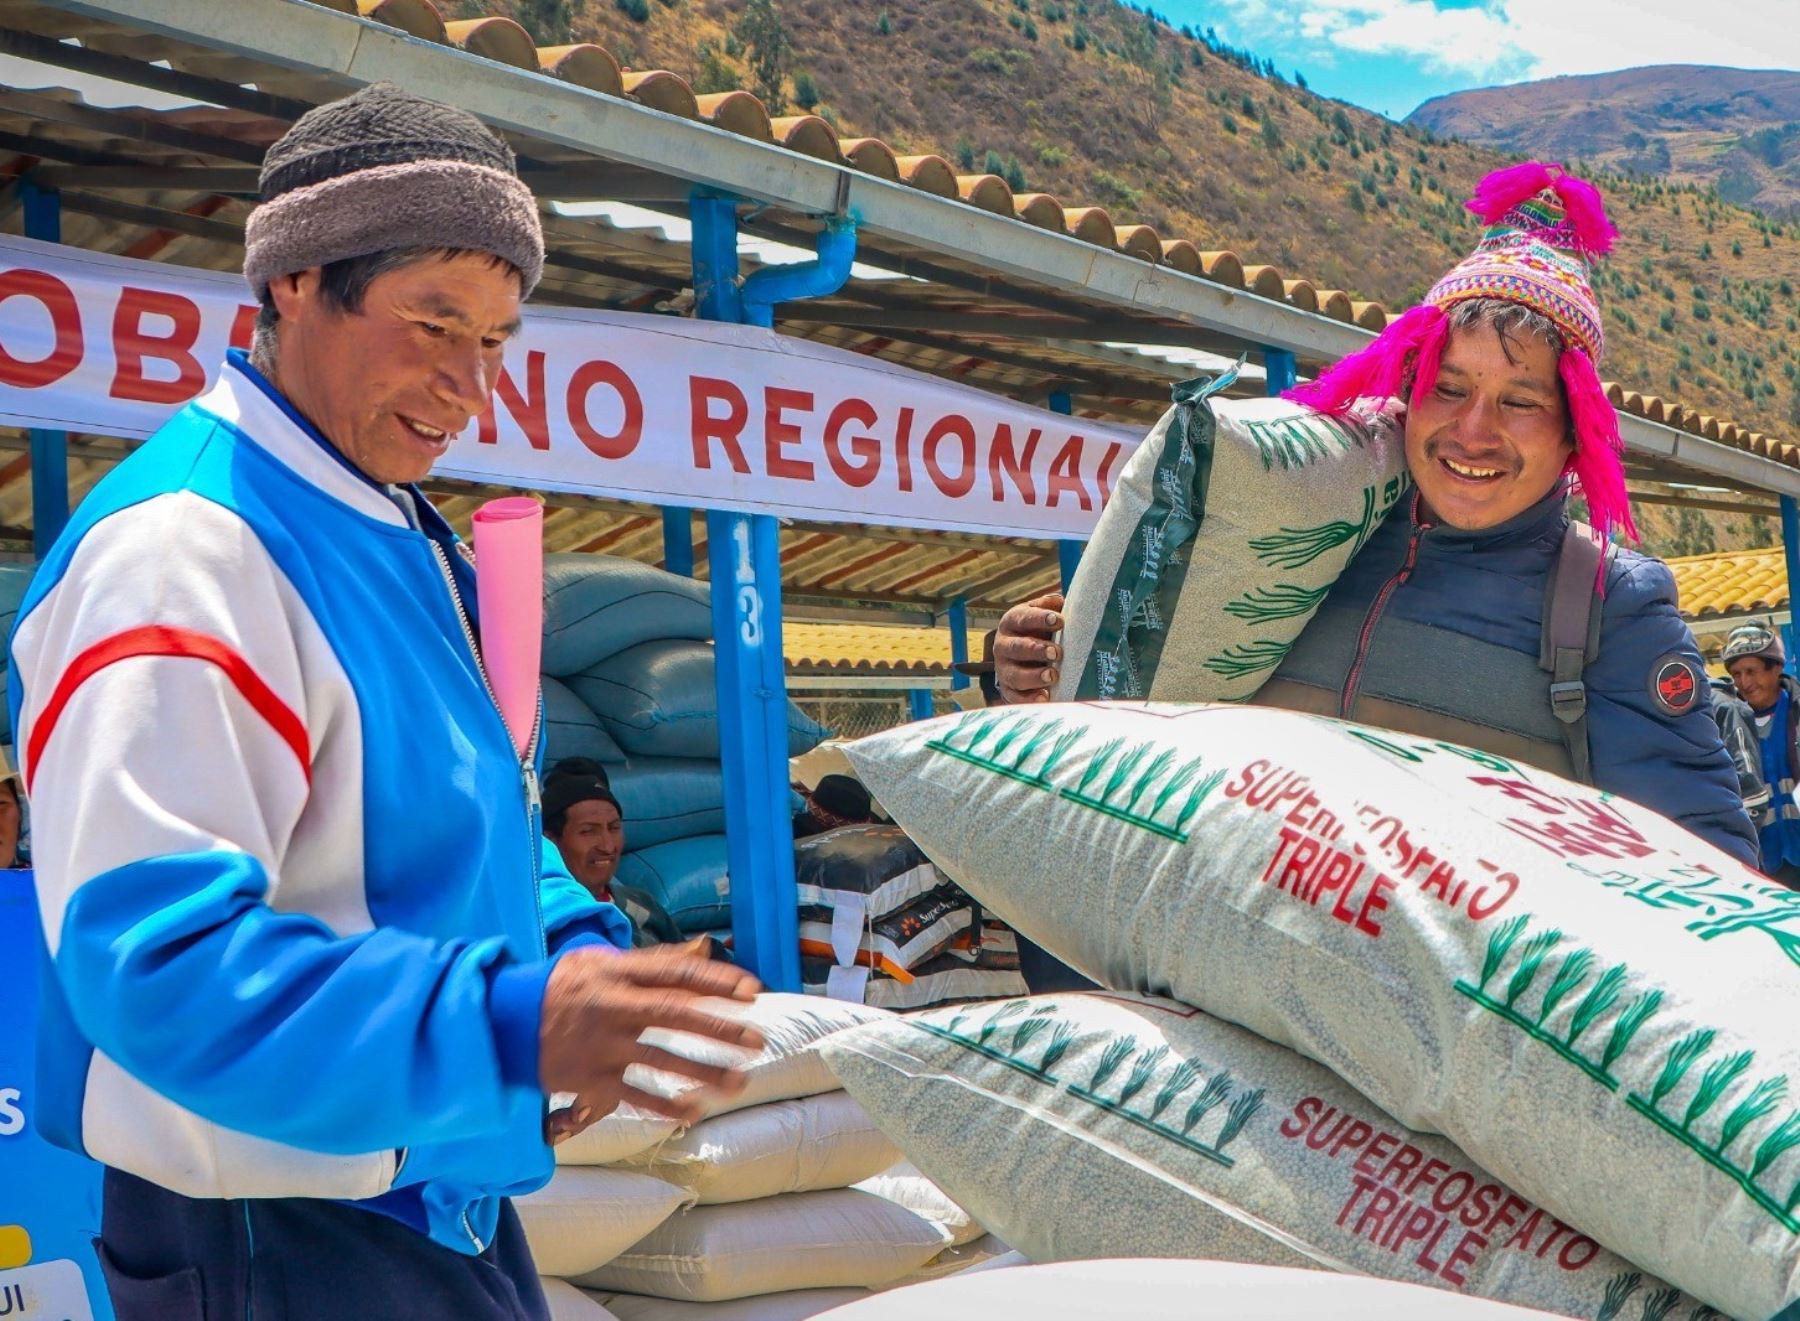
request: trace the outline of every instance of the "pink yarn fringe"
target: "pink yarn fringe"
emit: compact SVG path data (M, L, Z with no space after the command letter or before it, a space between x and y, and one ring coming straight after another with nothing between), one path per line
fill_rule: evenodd
M1365 348L1345 358L1313 380L1285 391L1283 397L1322 412L1342 415L1358 398L1386 399L1400 395L1409 363L1435 332L1440 355L1447 324L1442 309L1423 305L1410 309L1386 327L1380 335Z
M1495 224L1516 205L1533 197L1551 186L1554 179L1551 163L1528 161L1489 173L1481 182L1465 206L1487 225Z
M1488 225L1496 224L1510 209L1550 188L1563 204L1564 214L1584 252L1593 258L1609 254L1619 233L1607 215L1602 196L1594 186L1565 172L1560 164L1530 161L1489 173L1481 182L1466 207Z
M1434 323L1426 328L1421 339L1413 365L1413 383L1409 398L1409 407L1416 407L1434 389L1439 373L1442 356L1449 338L1450 324L1448 316L1440 316Z
M1616 413L1585 350L1571 345L1562 352L1558 366L1576 439L1576 447L1570 465L1586 498L1593 526L1606 538L1619 531L1633 541L1638 540L1622 464L1623 446Z

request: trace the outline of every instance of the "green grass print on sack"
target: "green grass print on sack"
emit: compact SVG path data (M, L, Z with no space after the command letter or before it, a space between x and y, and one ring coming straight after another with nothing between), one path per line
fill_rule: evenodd
M1173 388L1174 404L1131 457L1081 560L1064 612L1064 669L1057 699L1247 700L1273 672L1346 565L1406 490L1403 448L1395 420L1385 412L1338 420L1281 399L1232 400L1218 396L1237 378L1236 367L1216 378L1187 381Z
M1099 1258L1190 1257L1358 1273L1588 1319L1618 1317L1628 1301L1682 1309L1674 1321L1719 1314L1630 1265L1501 1184L1443 1138L1411 1132L1318 1064L1178 1002L1115 992L1035 997L907 1016L842 1033L825 1044L826 1062L915 1165L976 1218L1036 1262Z

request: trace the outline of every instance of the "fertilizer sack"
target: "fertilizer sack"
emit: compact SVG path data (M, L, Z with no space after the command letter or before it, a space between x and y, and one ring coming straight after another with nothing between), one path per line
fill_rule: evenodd
M916 845L896 826L885 824L843 826L799 841L795 846L795 870L799 902L802 906L856 910L856 921L883 917L923 897L943 884L944 878Z
M541 666L546 674L570 676L642 642L665 639L710 640L714 629L707 585L633 560L601 555L571 553L545 556L544 576L544 631Z
M1227 400L1209 396L1232 380L1229 375L1211 383L1192 381L1176 387L1176 402L1129 459L1071 581L1065 611L1063 676L1057 698L1152 698L1181 701L1238 700L1251 697L1282 658L1344 568L1407 488L1402 438L1389 413L1332 417L1279 398Z
M626 761L625 755L607 732L601 720L566 686L548 675L540 675L540 682L543 705L543 732L546 766L568 757L587 757L606 763L621 764Z
M1616 1252L1734 1317L1765 1321L1800 1298L1800 1055L1800 898L1648 809L1481 752L1301 715L1249 707L1074 704L976 712L911 725L849 745L858 775L937 864L989 910L1105 986L1175 997L1320 1061L1408 1127L1447 1136L1493 1176Z
M730 925L729 872L726 837L722 835L703 835L669 841L629 852L620 859L617 880L648 895L662 912L666 913L684 935L716 929Z
M755 1026L764 1038L764 1047L753 1052L682 1032L654 1028L643 1033L639 1041L706 1063L731 1066L744 1076L744 1088L732 1097L710 1092L702 1108L702 1119L772 1103L840 1091L841 1085L820 1056L820 1045L830 1036L845 1029L890 1016L883 1008L813 998L799 993L764 992L749 1003L713 1002L720 1015ZM627 1082L664 1095L680 1094L696 1086L690 1080L633 1063L626 1071Z
M1092 1258L1194 1257L1368 1274L1583 1318L1639 1316L1635 1306L1655 1301L1649 1315L1687 1321L1700 1304L1640 1272L1493 1179L1445 1140L1411 1133L1316 1063L1177 1002L1107 993L1036 997L899 1018L841 1035L826 1047L827 1061L920 1170L1004 1240L1039 1262Z
M671 1218L637 1244L576 1281L584 1287L704 1303L800 1289L839 1287L876 1288L901 1281L950 1247L943 1227L883 1198L850 1189L794 1193L755 1201L700 1207Z
M633 850L641 851L672 840L723 833L725 825L723 770L716 760L634 757L628 765L608 769L610 786L621 807L628 842Z
M871 974L860 984L860 1003L900 1012L973 1000L999 999L1025 994L1027 989L1019 970L985 968L950 951L913 968L904 980L878 973ZM802 984L806 994L845 998L845 984L841 978L834 984L831 972L836 965L825 959L802 958L801 965Z
M838 966L863 966L903 981L910 981L912 969L938 956L976 924L977 916L968 895L953 885L943 884L904 907L873 921L865 920L860 910L802 907L798 916L801 955L814 959L833 959Z
M632 756L719 759L720 739L714 653L711 644L686 640L655 640L632 647L567 678L566 683L579 699L597 714L617 744ZM827 737L828 732L790 701L787 705L787 742L790 757L808 752Z
M793 1192L848 1187L889 1167L899 1156L892 1143L851 1097L841 1091L765 1104L710 1118L629 1161L630 1166L693 1194L701 1205L746 1201Z

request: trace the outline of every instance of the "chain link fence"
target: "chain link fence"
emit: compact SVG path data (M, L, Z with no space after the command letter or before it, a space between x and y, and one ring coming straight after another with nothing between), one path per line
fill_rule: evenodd
M852 739L884 731L908 722L913 718L907 692L887 690L870 692L794 693L793 700L804 712L831 731L834 737ZM955 709L949 690L931 689L933 715L944 715Z

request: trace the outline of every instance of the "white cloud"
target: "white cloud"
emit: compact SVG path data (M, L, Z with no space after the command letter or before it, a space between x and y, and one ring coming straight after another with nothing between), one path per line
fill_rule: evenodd
M1800 68L1800 31L1794 0L1719 0L1702 7L1689 0L1483 0L1478 5L1444 8L1433 0L1292 0L1277 12L1269 0L1224 0L1231 40L1257 49L1256 35L1277 23L1294 27L1322 60L1341 54L1390 56L1434 73L1461 76L1477 82L1507 82L1667 63L1709 64L1749 68Z

